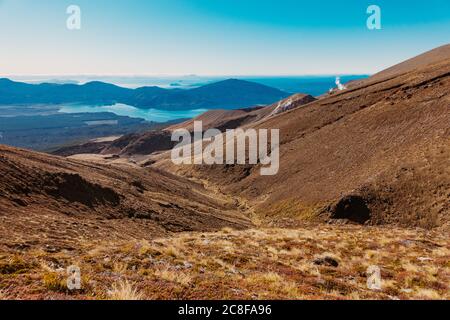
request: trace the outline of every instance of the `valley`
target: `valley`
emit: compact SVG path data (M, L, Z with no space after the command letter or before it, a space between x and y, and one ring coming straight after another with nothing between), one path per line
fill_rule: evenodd
M450 255L450 165L450 51L447 45L393 67L370 78L349 83L346 89L315 98L305 93L281 98L261 106L231 110L211 110L193 119L155 130L136 132L68 146L53 151L54 155L0 145L0 299L109 299L113 300L184 299L449 299ZM176 165L171 158L171 134L177 129L184 129L191 135L197 120L203 120L203 131L215 127L223 134L229 129L278 129L280 133L280 165L278 175L260 176L261 163L254 165ZM67 268L74 265L81 271L81 288L73 291L67 288ZM367 284L372 275L371 270L379 270L381 288L375 289Z

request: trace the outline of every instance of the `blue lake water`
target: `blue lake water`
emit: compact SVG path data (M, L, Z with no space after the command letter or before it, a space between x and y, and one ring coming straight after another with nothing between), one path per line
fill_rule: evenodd
M109 106L97 106L75 105L65 105L60 108L59 112L66 113L90 113L111 112L120 116L127 116L135 118L141 118L148 121L159 122L164 122L181 119L193 118L207 111L207 109L199 109L183 111L169 111L154 109L140 109L124 104L117 104Z

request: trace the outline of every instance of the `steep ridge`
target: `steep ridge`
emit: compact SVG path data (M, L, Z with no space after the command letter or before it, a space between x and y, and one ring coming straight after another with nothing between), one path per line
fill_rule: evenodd
M414 71L419 68L426 67L439 62L446 59L450 56L450 44L447 44L424 53L413 58L400 63L394 66L380 72L369 78L375 81L383 79L390 77L399 75Z
M261 120L272 112L274 108L271 105L266 107L256 107L243 109L229 110L214 110L208 111L195 118L182 123L174 125L167 129L173 131L177 129L186 129L192 132L194 131L194 121L201 121L203 129L206 130L214 128L224 131L227 129L232 129Z
M100 154L115 154L123 156L140 155L148 155L160 151L164 151L172 149L176 142L171 142L171 132L164 130L162 131L152 131L136 134L127 135L122 137L117 140L112 142L105 148L101 150Z
M288 111L307 104L315 101L317 99L310 95L304 94L296 94L292 96L277 103L273 105L274 110L273 111L270 115L271 116L277 115Z
M316 100L315 98L310 95L304 94L294 94L294 95L268 106L233 110L213 110L206 112L199 116L193 119L180 124L173 125L167 129L172 131L178 129L187 129L191 131L194 130L193 125L195 121L201 121L204 130L215 128L224 131L227 129L233 129L244 126L253 124L264 119L310 103Z
M280 129L281 138L280 157L280 172L274 176L260 176L259 167L233 165L221 166L194 166L175 167L166 159L159 160L154 166L209 180L226 192L244 197L252 203L260 216L276 222L286 218L306 218L319 217L374 224L390 224L431 228L448 225L450 218L450 169L448 156L450 152L450 55L438 63L427 65L382 81L372 81L306 105L267 119L247 127Z
M426 52L417 56L402 62L382 71L377 73L370 77L366 79L353 81L346 85L347 87L352 88L356 87L356 86L379 81L404 74L410 72L412 72L420 68L423 68L433 64L437 63L450 57L450 44L447 44Z
M52 246L68 247L73 242L85 239L96 240L106 237L113 239L141 238L145 239L152 238L173 232L217 230L228 226L242 228L250 225L249 221L243 217L235 204L226 198L208 191L201 185L158 170L104 165L67 159L4 146L0 146L0 222L0 232L3 239L14 240L19 244L29 246L40 243L48 243Z

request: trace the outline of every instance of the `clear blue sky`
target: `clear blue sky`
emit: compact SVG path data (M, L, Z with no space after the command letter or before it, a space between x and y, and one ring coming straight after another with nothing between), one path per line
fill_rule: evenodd
M274 0L29 0L0 0L0 75L36 74L55 75L61 74L154 75L170 74L229 75L279 75L372 73L437 46L450 43L450 0L407 1L403 0L351 0L329 1ZM66 8L71 4L80 5L82 12L82 29L78 31L66 30ZM366 28L366 9L371 4L378 4L382 11L382 30L371 31Z

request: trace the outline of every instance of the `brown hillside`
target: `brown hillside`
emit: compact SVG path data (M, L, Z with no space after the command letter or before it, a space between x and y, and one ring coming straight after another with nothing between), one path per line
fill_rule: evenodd
M111 145L111 141L101 141L99 142L95 141L88 141L88 142L76 145L65 146L58 149L52 152L52 154L65 157L70 156L77 154L100 154L103 150Z
M218 195L209 193L200 185L170 174L150 169L138 169L101 165L51 156L8 147L0 146L0 169L2 173L0 177L0 233L4 239L22 246L30 246L40 243L48 243L52 246L66 246L81 239L98 239L106 237L110 239L151 238L172 232L183 231L216 230L228 226L240 228L250 225L247 220L243 219L233 203Z
M171 141L171 133L168 131L150 131L148 132L126 135L112 142L101 150L99 153L104 154L115 154L124 156L135 155L148 155L158 151L164 151L172 149L176 143Z
M223 130L228 129L233 129L241 126L261 119L271 113L274 110L261 107L256 107L254 108L232 110L211 110L206 112L195 118L179 124L169 127L168 130L186 129L190 131L194 131L194 121L201 121L203 124L203 129L207 130L211 128L215 128Z
M271 116L277 115L307 104L316 101L316 98L312 97L311 95L303 94L296 94L283 100L277 103L272 106L274 110L273 111L270 115Z
M450 44L449 44L439 47L415 57L411 59L407 60L387 69L380 72L372 76L370 80L380 80L386 78L403 74L417 70L417 69L432 65L446 59L450 56Z
M260 176L259 168L242 166L205 166L172 168L199 176L221 186L222 190L244 197L251 201L260 215L278 221L284 217L310 217L318 215L370 223L388 223L409 226L433 227L445 225L450 219L450 164L449 160L450 148L450 56L442 61L383 81L376 81L321 99L302 108L298 108L258 123L255 128L279 128L281 133L280 171L276 176ZM170 168L170 161L160 161L155 166Z
M450 56L450 44L447 44L426 52L415 57L407 60L382 71L375 74L368 79L352 81L347 85L349 88L353 88L359 85L370 83L397 76L420 69L439 62L449 58Z
M187 129L191 131L194 130L193 126L195 121L201 121L203 125L203 129L207 130L211 128L215 128L224 131L228 129L233 129L247 125L250 125L274 115L282 113L292 109L309 103L316 100L315 98L310 95L304 94L295 94L281 101L265 107L260 107L232 110L213 110L206 112L199 116L183 123L172 126L166 129L172 131L178 129Z

